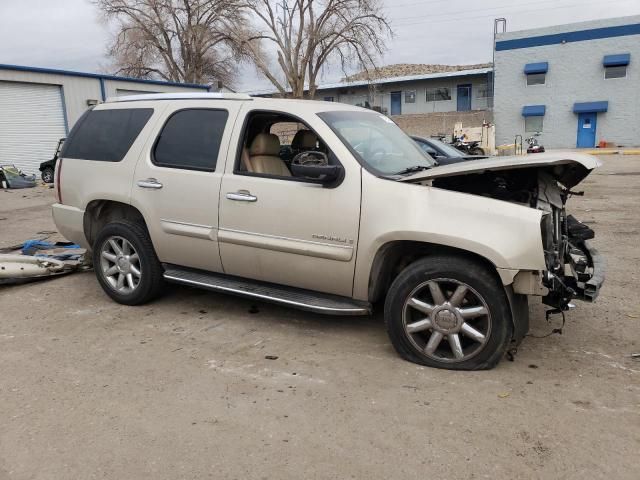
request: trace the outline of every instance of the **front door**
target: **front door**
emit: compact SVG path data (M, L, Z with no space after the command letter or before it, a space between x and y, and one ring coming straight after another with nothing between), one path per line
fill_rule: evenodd
M251 111L250 101L245 103L246 117L238 119L237 125L246 125L242 133L237 132L231 143L232 149L239 147L242 154L233 159L229 158L220 193L220 222L218 238L224 273L237 276L344 296L352 295L360 212L361 170L356 161L340 161L351 154L319 117L306 113L302 105L295 119L286 113ZM330 188L289 175L289 159L282 157L277 144L293 143L290 137L296 137L294 129L311 130L304 135L318 141L305 141L306 149L328 152L330 163L340 163L346 171L341 184ZM255 169L260 161L264 168Z
M457 111L471 111L472 89L472 84L465 84L463 85L457 85Z
M194 108L193 101L172 102L162 121L157 124L136 166L131 193L132 204L142 212L156 252L161 262L218 272L222 271L217 239L218 214L217 209L219 192L230 137L239 108L238 102L223 100L210 101L211 108Z
M400 115L401 113L401 108L402 92L398 91L399 92L391 92L390 96L391 98L391 107L390 114L393 115Z
M586 113L579 113L578 120L577 145L578 148L591 148L595 147L596 137L597 113L593 112Z

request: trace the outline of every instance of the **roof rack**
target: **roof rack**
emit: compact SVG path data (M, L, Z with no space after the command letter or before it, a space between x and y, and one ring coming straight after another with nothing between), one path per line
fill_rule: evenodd
M145 94L111 97L109 97L104 103L136 101L159 100L178 100L193 99L216 100L252 100L252 97L246 94L232 93L212 93L187 92L183 93L161 93Z

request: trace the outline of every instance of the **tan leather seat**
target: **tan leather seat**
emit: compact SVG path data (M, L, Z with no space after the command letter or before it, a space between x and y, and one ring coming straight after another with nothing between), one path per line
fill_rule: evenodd
M249 149L249 164L252 172L257 173L282 176L291 176L290 172L283 160L279 157L280 149L280 143L278 138L275 134L260 133L253 140Z
M314 149L317 147L318 138L316 134L309 130L298 130L295 135L291 143L291 146L294 151L306 151Z
M241 159L242 169L249 172L253 172L254 171L250 160L248 148L244 147L242 150L241 155Z

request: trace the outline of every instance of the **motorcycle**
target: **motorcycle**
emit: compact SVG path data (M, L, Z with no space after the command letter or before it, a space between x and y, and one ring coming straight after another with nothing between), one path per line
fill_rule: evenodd
M539 132L530 137L524 140L528 143L527 154L540 153L545 153L545 147L538 142L538 138L541 134Z
M485 155L484 150L480 146L480 141L466 141L464 136L462 137L456 137L453 141L452 146L468 155Z

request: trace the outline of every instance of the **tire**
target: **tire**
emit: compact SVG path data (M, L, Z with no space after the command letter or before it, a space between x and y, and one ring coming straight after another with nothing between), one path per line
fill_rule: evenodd
M475 147L477 148L473 148L470 153L472 155L476 155L481 156L485 155L485 153L483 149L479 147Z
M48 183L53 183L54 181L54 169L50 167L47 167L42 170L41 175L43 182Z
M421 259L406 267L393 282L386 296L384 314L387 331L392 344L401 357L411 362L431 367L455 370L478 370L494 368L506 351L512 338L513 326L506 293L498 278L480 263L462 257L438 255Z
M163 269L156 255L150 237L144 225L126 220L122 220L109 223L100 231L94 243L92 256L95 273L98 280L105 293L118 303L128 305L138 305L146 303L160 295L164 286ZM121 275L125 275L120 287ZM128 282L131 275L131 283Z

